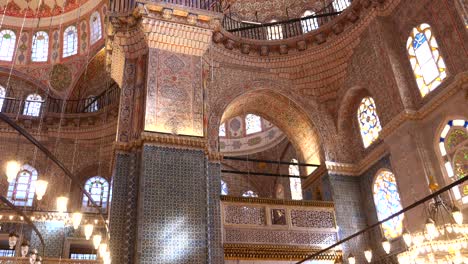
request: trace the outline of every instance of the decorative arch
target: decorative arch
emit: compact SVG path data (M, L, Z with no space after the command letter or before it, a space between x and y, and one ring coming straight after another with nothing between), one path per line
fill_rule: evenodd
M102 26L101 19L100 15L98 11L95 11L90 17L90 23L89 21L90 29L90 43L93 44L95 43L102 38Z
M373 197L378 219L380 221L403 209L402 208L400 197L397 186L395 175L390 170L382 169L376 173L373 184ZM403 232L403 225L404 213L383 223L381 227L384 237L390 240L401 236Z
M445 124L437 135L438 139L437 149L441 159L441 166L443 169L446 181L450 183L468 175L468 119L458 118L460 119L452 119L445 123ZM465 183L452 189L453 198L462 204L468 204L468 184Z
M291 199L295 200L301 200L303 199L301 178L289 178L290 182ZM289 164L289 174L292 175L296 176L300 176L300 172L299 165L295 165L291 164L290 166ZM293 159L292 158L291 163L298 163L298 159Z
M378 139L380 131L382 130L382 125L381 127L379 116L378 116L374 99L368 96L362 99L357 112L357 117L361 135L363 144L366 149L369 146Z
M76 55L78 51L78 32L76 26L72 25L71 25L64 30L63 35L63 44L62 49L63 47L63 52L62 57L65 58L74 55Z
M31 207L33 204L33 200L35 193L35 185L38 177L38 173L36 169L28 164L22 166L15 180L10 183L9 184L7 196L11 203L17 206L22 206Z
M271 90L264 89L244 93L233 100L227 107L224 112L221 123L228 119L248 113L251 113L260 116L274 124L285 133L295 148L298 152L298 159L312 164L320 164L321 160L321 149L319 137L313 124L307 115L295 102L284 96ZM311 168L308 168L307 173L312 173Z
M16 41L16 36L15 32L9 29L5 29L0 31L0 60L7 61L12 61L15 49Z
M46 31L37 31L33 36L32 43L32 47L31 60L35 62L46 62L48 59L49 41L49 37Z
M92 198L99 208L103 209L107 208L109 200L109 196L110 190L108 181L104 178L99 176L95 176L90 178L85 182L84 189L90 194ZM86 195L83 195L82 204L82 211L89 211L94 212L95 208Z
M444 60L440 52L437 42L430 25L426 23L422 23L413 29L407 41L408 58L411 64L414 74L421 96L424 97L439 86L447 76L446 67Z

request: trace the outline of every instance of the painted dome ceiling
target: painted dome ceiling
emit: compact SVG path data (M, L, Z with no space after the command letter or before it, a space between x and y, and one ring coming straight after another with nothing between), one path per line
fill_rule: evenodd
M91 0L44 0L40 1L24 0L0 0L0 12L5 14L7 16L32 18L47 17L55 16L63 14L74 10Z
M302 16L304 12L308 10L315 11L320 11L332 1L330 0L236 0L231 5L227 12L242 20L257 22L268 22L274 19L279 20L284 20L290 18L297 18Z
M285 134L276 126L267 120L252 114L246 114L248 115L235 117L227 120L221 125L219 133L220 141L220 150L224 155L231 156L235 156L251 154L263 151L272 148L286 138Z

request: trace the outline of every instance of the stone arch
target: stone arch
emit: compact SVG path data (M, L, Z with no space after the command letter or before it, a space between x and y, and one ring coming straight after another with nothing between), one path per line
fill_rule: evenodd
M320 164L323 159L320 141L316 128L307 115L296 103L287 97L281 94L268 89L260 89L247 92L237 97L226 107L221 119L216 123L219 124L226 119L248 113L252 113L261 116L270 121L280 128L287 136L295 148L298 152L299 159L304 162L316 164Z

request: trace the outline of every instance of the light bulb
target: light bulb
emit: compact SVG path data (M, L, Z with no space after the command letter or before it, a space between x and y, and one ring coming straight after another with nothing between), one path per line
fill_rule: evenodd
M434 238L438 236L438 232L436 227L435 224L434 220L433 220L430 218L428 218L425 225L427 233L428 233L429 237L430 238Z
M75 230L78 229L79 226L81 222L82 218L82 214L78 212L74 213L73 212L72 219L72 223Z
M458 207L454 207L452 210L452 215L455 221L458 225L462 225L463 223L463 215Z
M391 246L389 241L385 239L382 242L382 246L385 252L388 254L390 253Z
M38 180L35 185L35 190L37 198L37 200L42 200L42 199L46 192L48 186L48 182L44 180Z
M17 176L21 169L21 165L16 161L12 160L10 161L8 161L6 165L6 173L8 182L11 183L15 180Z
M410 233L406 230L405 230L403 234L403 238L405 243L407 247L410 247L412 243L412 237Z
M372 259L372 252L369 248L368 250L364 251L364 254L367 261L368 262L370 263Z
M354 256L351 254L348 256L348 260L349 264L355 264L356 261Z
M94 235L93 238L93 244L96 250L98 249L102 239L102 236L97 234L98 235Z
M101 243L99 247L99 255L102 257L104 257L105 253L107 250L108 245L105 243Z
M67 212L67 208L68 198L63 196L57 198L57 210L59 213L63 213Z
M86 224L84 227L84 231L86 239L87 240L89 240L90 239L93 232L94 226L91 224Z

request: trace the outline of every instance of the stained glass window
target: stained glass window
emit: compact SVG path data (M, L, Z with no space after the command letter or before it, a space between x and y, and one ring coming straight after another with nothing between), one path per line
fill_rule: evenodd
M409 58L415 77L418 86L422 97L423 97L438 87L447 76L445 63L440 53L438 45L431 28L428 24L423 23L417 27L413 28L412 32L407 42L407 47Z
M90 40L91 44L93 44L102 38L102 30L101 19L99 14L97 11L93 13L90 18L90 30L91 28Z
M15 48L16 41L16 37L15 33L11 30L5 29L7 30L4 30L0 31L0 60L8 61L12 61L13 56Z
M306 33L316 29L319 27L317 18L315 17L312 18L302 19L301 22L303 33ZM305 12L302 17L303 18L315 15L315 14L316 13L309 10Z
M23 115L38 117L40 115L42 104L42 98L40 95L36 94L32 94L28 95L24 104Z
M334 11L337 12L341 12L346 9L350 5L350 1L348 0L334 0L332 3Z
M12 203L17 206L26 206L31 207L33 204L33 200L35 192L35 184L37 180L38 176L37 170L33 167L27 164L22 166L15 180L10 183L9 184L7 196Z
M294 200L302 200L303 198L302 192L301 179L299 178L289 178L290 182L291 198ZM299 166L297 165L289 165L289 174L292 175L296 176L300 176ZM293 159L292 158L291 163L298 163L297 159Z
M452 182L464 177L468 174L468 120L460 119L456 119L454 120L450 120L444 127L440 135L439 144L439 149L442 159L442 164L445 169L448 181ZM459 186L454 187L452 191L454 198L464 204L468 204L468 183L464 183Z
M70 26L65 29L63 37L63 58L68 57L74 55L76 55L78 50L78 37L77 28L74 26Z
M369 97L363 98L359 107L357 115L361 134L363 143L365 148L371 145L379 136L379 134L382 129L376 110L376 106L373 98Z
M245 119L246 129L246 135L251 134L259 132L261 132L262 129L261 124L261 119L259 116L252 114L248 114Z
M85 184L85 190L89 193L96 204L101 208L107 208L109 193L109 184L107 180L100 176L96 176L87 180ZM82 205L83 211L94 211L92 210L94 207L92 203L91 203L86 195L83 195Z
M220 125L219 130L219 136L221 137L225 137L226 135L226 128L225 123L224 123Z
M47 33L44 31L37 31L33 36L32 49L31 60L35 62L45 62L49 59L48 58L49 38Z
M2 86L0 84L0 111L1 113L2 109L6 95L6 89Z
M254 192L251 190L247 190L249 191L245 191L242 195L242 197L258 197L258 195Z
M379 221L384 219L401 210L402 210L402 207L396 181L395 175L391 171L385 170L379 170L375 179L373 187L373 196L378 218ZM404 215L400 213L400 215L389 220L383 223L381 227L385 237L388 239L392 239L401 235L403 231L403 221Z
M85 101L85 105L86 107L85 112L97 112L99 110L98 101L97 101L95 96L91 95L90 97L89 95Z
M228 195L228 187L226 182L222 180L221 181L221 195Z
M282 25L280 24L275 24L277 25L272 25L267 27L267 39L270 40L276 40L283 39L283 34ZM278 22L277 20L271 20L270 23L273 23Z

